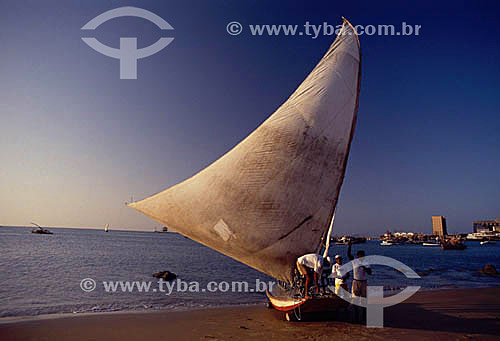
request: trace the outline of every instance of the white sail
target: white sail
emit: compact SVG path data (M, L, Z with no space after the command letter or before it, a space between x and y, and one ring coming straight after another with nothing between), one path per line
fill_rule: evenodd
M109 228L109 224L106 224L104 230L106 232L108 232Z
M239 144L211 165L185 181L148 198L128 205L155 220L190 238L272 276L280 280L291 281L296 258L301 255L315 251L321 238L325 236L335 208L344 176L350 145L353 136L357 113L360 81L360 51L358 38L353 26L344 19L342 30L319 63L290 97L260 126Z

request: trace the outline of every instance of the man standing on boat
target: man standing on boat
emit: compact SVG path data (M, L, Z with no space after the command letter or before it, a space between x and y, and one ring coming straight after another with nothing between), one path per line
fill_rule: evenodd
M371 268L368 264L364 264L363 257L365 257L365 253L362 249L357 252L357 257L356 259L352 256L351 251L351 241L349 241L348 244L347 254L349 259L352 261L353 267L352 297L367 297L367 274L370 275L372 274ZM355 307L356 320L361 320L361 316L360 316L364 309L357 309L361 307Z
M351 251L351 243L349 240L347 252L348 258L352 261L353 265L353 273L352 294L353 296L362 297L366 297L367 287L367 274L371 276L372 272L370 266L364 263L362 259L365 255L365 253L362 249L357 252L357 257L356 259L352 256Z
M335 258L335 263L332 267L332 272L330 278L334 278L335 280L335 291L334 289L335 294L338 294L339 288L341 287L345 290L347 290L347 284L345 280L346 280L349 275L350 274L344 274L341 269L342 265L342 258L340 255L336 255Z
M308 291L309 287L309 283L312 275L314 278L314 283L316 287L316 293L320 292L319 291L318 278L321 278L323 267L324 258L322 256L315 253L311 253L302 256L298 258L296 263L299 273L306 278L305 289L305 298L310 298Z

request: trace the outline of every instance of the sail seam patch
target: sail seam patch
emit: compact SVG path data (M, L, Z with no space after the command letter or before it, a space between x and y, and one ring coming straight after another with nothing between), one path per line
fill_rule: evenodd
M232 237L236 238L235 234L233 233L223 219L220 219L217 223L213 228L216 233L226 242Z

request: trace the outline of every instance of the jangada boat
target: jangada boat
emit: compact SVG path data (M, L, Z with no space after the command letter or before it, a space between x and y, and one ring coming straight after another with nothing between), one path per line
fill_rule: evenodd
M185 181L145 199L127 205L181 234L275 278L281 283L280 290L267 293L271 303L277 309L289 312L301 306L303 312L328 310L348 304L332 293L324 293L305 299L292 290L295 284L295 264L298 257L311 252L327 253L330 242L335 210L344 176L357 116L360 87L361 58L359 40L353 26L345 18L340 32L321 60L291 96L266 121L235 147L206 168Z
M37 227L31 231L31 233L38 234L53 234L52 232L48 230L43 228L39 225L35 223L32 222L31 224Z

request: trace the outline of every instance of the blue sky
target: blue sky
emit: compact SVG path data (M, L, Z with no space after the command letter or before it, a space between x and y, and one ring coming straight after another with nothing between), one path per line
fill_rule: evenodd
M363 58L359 118L336 218L336 233L380 234L387 229L431 232L431 215L446 215L450 232L469 232L472 220L500 217L500 133L500 83L499 5L492 1L397 2L359 3L314 2L214 1L1 1L0 37L2 56L0 67L0 225L26 225L31 221L50 226L101 227L107 223L121 229L151 230L156 224L123 204L126 200L143 198L177 183L201 170L244 138L283 103L316 64L335 37L331 36L251 36L248 24L341 24L341 15L358 25L394 24L397 28L403 23L422 26L419 36L360 36ZM157 13L174 27L174 31L162 32L154 24L138 18L117 18L103 24L91 34L108 46L118 47L120 37L137 37L139 47L148 46L163 36L175 37L172 43L159 53L138 61L138 80L119 80L119 61L95 52L80 39L88 35L79 29L98 14L122 6L135 6ZM233 20L243 24L243 33L235 37L226 33L226 25Z

